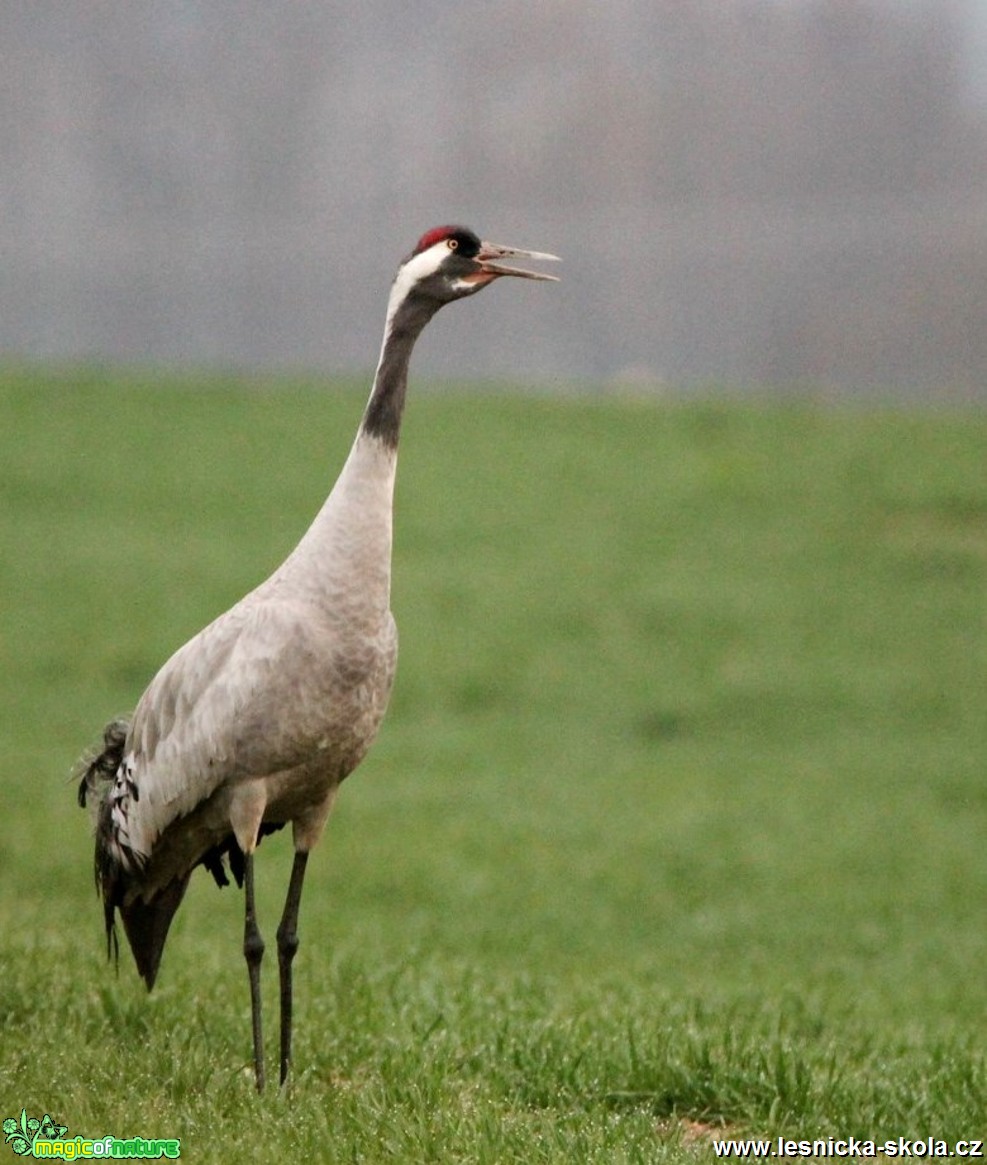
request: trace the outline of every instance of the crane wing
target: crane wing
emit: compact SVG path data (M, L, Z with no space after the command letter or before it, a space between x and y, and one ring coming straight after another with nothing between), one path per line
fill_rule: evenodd
M270 602L255 592L193 637L164 664L144 693L134 713L110 796L113 839L122 865L139 868L147 861L163 831L227 789L230 798L243 783L315 764L330 779L340 780L354 767L371 743L387 703L396 653L396 634L389 614L379 632L341 643L338 626L329 625L309 604L279 598Z
M244 643L249 613L236 606L193 637L163 665L141 697L130 723L121 761L109 796L111 837L105 839L125 867L140 868L151 855L155 841L168 826L210 798L232 774L236 710L243 697L242 689L256 683L255 670L262 660L255 646L253 666L240 666Z

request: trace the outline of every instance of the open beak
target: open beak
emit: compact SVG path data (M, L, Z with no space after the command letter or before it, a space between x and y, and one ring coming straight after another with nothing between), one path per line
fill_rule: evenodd
M503 276L512 276L545 281L559 281L556 276L500 264L499 259L520 259L540 261L559 261L558 257L551 254L508 247L484 241L476 258L480 268L472 279L478 282L486 283Z

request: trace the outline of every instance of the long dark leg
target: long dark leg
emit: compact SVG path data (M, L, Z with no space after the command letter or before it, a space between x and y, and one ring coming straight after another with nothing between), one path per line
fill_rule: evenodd
M243 949L249 975L256 1087L258 1092L262 1092L265 1084L264 1057L262 1034L260 980L260 968L265 946L256 921L253 869L253 853L247 853L244 858L245 924Z
M286 1082L291 1055L292 1027L292 961L298 948L297 922L308 853L296 851L283 913L277 932L277 938L280 978L280 1006L281 1040L280 1081L282 1085Z

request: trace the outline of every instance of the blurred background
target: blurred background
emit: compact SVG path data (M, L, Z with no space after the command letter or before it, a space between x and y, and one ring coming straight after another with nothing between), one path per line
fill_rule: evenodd
M559 294L539 298L537 328L525 325L528 297L493 293L481 312L457 311L455 344L445 328L425 336L416 364L419 374L500 377L541 384L786 386L919 397L982 398L987 394L987 198L987 4L982 0L607 0L479 0L300 4L277 0L5 0L0 18L0 354L12 358L143 362L344 371L373 365L392 269L425 228L459 220L497 241L558 252L567 260Z

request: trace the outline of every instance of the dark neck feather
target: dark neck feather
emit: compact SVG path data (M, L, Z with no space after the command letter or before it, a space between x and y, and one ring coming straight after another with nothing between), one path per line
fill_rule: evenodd
M388 448L397 449L407 386L410 357L415 344L422 330L441 305L438 300L420 299L410 294L389 313L383 344L371 394L361 423L361 432L382 441Z

